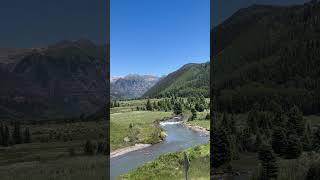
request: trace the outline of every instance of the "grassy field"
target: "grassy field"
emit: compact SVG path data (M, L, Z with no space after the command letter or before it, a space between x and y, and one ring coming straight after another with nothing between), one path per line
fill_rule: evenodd
M67 157L62 157L56 160L40 161L29 161L16 163L4 166L0 166L0 172L1 180L75 180L73 179L82 180L94 179L97 180L103 180L108 179L108 175L106 169L107 156L100 155L98 156L89 156Z
M103 179L107 178L106 168L107 164L107 155L99 154L88 156L84 154L84 145L86 140L90 140L95 144L98 142L105 142L106 122L101 121L97 122L85 122L63 123L51 123L39 125L23 125L22 127L28 126L30 128L32 143L20 144L14 145L7 147L0 147L0 180L34 180L51 179L56 180L60 179L64 180L79 179Z
M113 150L133 145L137 143L150 144L158 143L161 139L160 135L161 129L155 121L170 117L172 116L172 112L143 111L130 111L132 112L115 113L111 114L110 129L110 138L111 150ZM126 143L125 139L129 140Z
M188 154L190 160L189 179L196 180L206 180L210 179L210 144L205 144L207 145L202 145L191 148L181 152L171 153L162 155L155 160L140 167L134 171L133 171L128 174L119 177L119 179L124 180L147 180L151 179L156 180L160 180L183 179L185 178L183 161L184 163L184 151Z
M192 126L199 126L207 129L210 130L210 119L206 119L206 115L211 112L207 111L204 111L206 112L199 112L197 113L197 117L196 119L192 121L189 121L186 123Z

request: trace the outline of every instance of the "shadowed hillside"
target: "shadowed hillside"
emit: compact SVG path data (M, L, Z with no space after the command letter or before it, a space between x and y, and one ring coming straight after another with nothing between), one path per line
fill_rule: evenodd
M4 84L0 89L0 112L2 118L15 119L19 118L28 119L49 119L71 117L79 117L81 114L88 115L95 113L104 107L107 100L107 85L106 81L107 71L107 60L106 46L98 46L87 40L80 40L76 41L64 41L45 48L15 50L5 49L1 50L0 68L1 80Z

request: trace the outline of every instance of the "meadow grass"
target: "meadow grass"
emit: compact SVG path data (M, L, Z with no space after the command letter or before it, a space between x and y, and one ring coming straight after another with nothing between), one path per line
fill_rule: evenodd
M184 162L184 151L188 154L190 160L189 179L200 180L206 180L210 179L210 144L206 144L190 148L180 152L170 153L159 156L156 160L145 164L141 166L135 170L125 175L120 176L118 179L123 180L147 180L151 179L158 180L185 179Z
M56 160L46 161L34 161L22 162L4 166L0 166L0 172L1 180L75 180L73 179L82 180L93 179L97 180L101 180L108 179L107 168L107 157L102 155L97 156L90 156L68 157L62 158Z
M155 132L160 132L160 128L155 121L170 117L172 116L172 112L147 111L130 111L132 112L119 113L115 113L111 114L110 129L110 138L111 150L113 150L133 145L136 143L151 144L157 143L160 139L159 135L155 134ZM131 141L125 143L124 139L127 138Z
M210 119L206 119L207 114L211 112L207 111L203 111L205 112L197 112L197 117L196 119L191 121L187 121L187 124L193 126L198 126L208 129L206 130L210 130ZM190 116L192 115L187 115Z
M107 162L107 156L103 155L84 156L84 144L87 139L91 140L94 142L104 142L106 139L105 134L107 126L105 121L100 121L92 122L80 122L47 123L35 125L23 125L30 127L31 133L32 143L19 144L7 147L0 147L0 180L41 180L46 179L59 180L57 179L66 180L77 179L81 180L88 179L106 179L108 174L106 170ZM70 149L73 149L73 155L70 154Z

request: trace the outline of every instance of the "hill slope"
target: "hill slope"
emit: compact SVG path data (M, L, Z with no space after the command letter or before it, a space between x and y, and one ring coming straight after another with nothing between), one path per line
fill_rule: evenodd
M130 75L120 78L111 78L111 88L110 93L111 99L127 99L138 98L140 97L148 90L154 85L158 82L159 78L154 76L148 75Z
M218 110L225 111L245 112L251 109L253 103L258 102L265 109L269 107L271 102L275 102L280 104L286 109L290 108L294 104L298 105L305 113L320 113L320 98L319 94L320 86L320 5L316 0L302 5L298 5L286 7L255 5L245 9L241 9L224 22L212 30L212 39L211 50L214 56L213 78L213 82L214 93L217 99L217 106Z
M197 95L201 94L207 97L209 96L209 79L210 63L204 63L202 64L187 64L182 67L176 71L159 80L160 81L144 94L144 97L158 97L167 96L171 94L174 94L178 96L186 96Z
M0 89L0 110L1 118L6 119L49 119L71 117L78 117L82 114L90 115L103 108L107 101L107 90L106 77L107 75L106 46L97 46L87 40L80 40L78 41L64 41L48 47L39 49L20 50L1 50L2 54L0 70L0 79L3 84ZM14 51L15 56L10 56L10 60L8 60L8 54L13 54Z

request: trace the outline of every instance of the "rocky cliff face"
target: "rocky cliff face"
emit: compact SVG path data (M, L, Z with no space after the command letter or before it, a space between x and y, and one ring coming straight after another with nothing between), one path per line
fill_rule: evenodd
M111 78L111 90L110 94L112 99L127 99L138 98L140 97L148 90L159 81L159 77L148 75L127 75L129 76L121 77L115 77Z
M9 60L5 58L8 51L2 50L0 73L1 74L0 81L4 84L0 88L0 117L14 119L50 119L72 117L78 117L82 114L89 115L94 113L104 107L107 101L107 85L106 81L107 71L107 56L105 46L97 46L86 40L80 40L78 41L65 41L46 48L23 50L19 53L15 53L15 56Z

